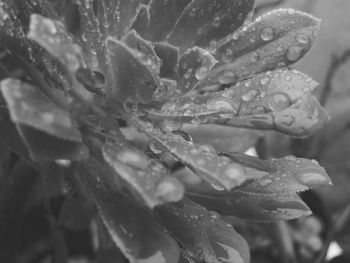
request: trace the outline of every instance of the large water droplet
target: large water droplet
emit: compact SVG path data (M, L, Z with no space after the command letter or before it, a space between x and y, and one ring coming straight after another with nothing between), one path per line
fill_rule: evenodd
M251 90L249 91L245 94L242 96L242 100L245 102L248 102L252 101L257 95L259 93L255 90Z
M237 109L228 101L223 99L217 98L219 99L213 99L208 101L206 105L206 106L209 111L212 111L217 112L215 111L224 112L231 112L236 113L237 111Z
M261 31L260 36L263 41L269 41L273 39L274 35L273 29L268 27L266 28L265 28Z
M232 163L225 167L224 171L223 169L223 174L224 178L229 180L230 181L230 185L231 187L235 187L241 185L246 179L245 173L243 169L240 165L233 163Z
M57 159L56 161L55 159L55 163L59 165L60 166L64 167L68 167L72 165L70 164L73 163L69 160L65 159Z
M295 46L288 48L286 54L287 59L292 62L293 62L299 59L303 54L303 48L298 46Z
M195 78L196 76L197 80L201 80L205 78L208 72L208 68L204 67L201 67L197 69L195 73Z
M158 155L164 152L165 149L156 141L151 141L151 143L149 145L150 149L154 154Z
M193 140L191 136L187 133L181 130L176 130L172 132L175 135L177 135L181 137L188 142L192 144L193 142Z
M324 175L319 173L313 172L307 172L309 173L304 173L297 175L297 178L299 182L307 186L312 187L328 184L330 183L329 179Z
M123 163L131 166L138 169L145 169L148 165L148 160L142 155L136 151L130 149L126 149L117 153L117 159L121 162Z
M253 62L257 62L259 59L259 54L256 52L252 52L251 56L250 57L250 61Z
M227 84L232 83L236 80L236 76L234 72L230 71L226 71L222 73L221 73L218 78L218 80L220 84Z
M170 132L172 131L181 129L182 125L183 125L182 122L177 121L172 119L166 119L168 120L164 120L160 125L160 128L165 132Z
M221 24L221 18L219 17L215 17L212 23L213 26L215 27L219 27Z
M281 111L287 108L291 105L291 101L289 97L287 95L280 93L282 94L274 94L268 101L268 106L272 112L277 112Z
M182 197L184 192L184 188L183 186L176 178L172 177L166 177L157 185L156 190L156 195L166 201L179 201Z
M223 54L222 57L223 62L227 63L232 62L232 61L234 57L233 50L229 48L227 48Z
M296 40L301 44L306 44L310 43L310 38L305 34L300 33L296 35Z
M224 191L225 189L225 188L219 185L212 183L211 186L212 188L218 191Z

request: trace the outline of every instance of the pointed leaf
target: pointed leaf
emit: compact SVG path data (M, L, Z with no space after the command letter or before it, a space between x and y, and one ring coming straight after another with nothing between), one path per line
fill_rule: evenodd
M179 49L176 47L169 44L165 42L158 42L160 43L155 43L154 48L157 55L160 59L161 59L162 63L160 70L160 76L164 78L176 79L176 77L179 61Z
M152 123L143 121L134 117L133 116L130 120L138 129L142 131L161 146L173 155L185 165L209 182L224 188L228 190L241 184L245 181L246 178L241 166L235 163L231 162L229 158L223 156L219 156L215 151L215 150L205 145L195 144L189 141L184 138L185 134L180 131L178 134L170 132L169 133L165 133L160 129L153 126Z
M178 89L183 93L187 92L193 88L195 83L204 78L209 71L210 71L217 62L216 60L208 51L198 47L193 48L189 49L180 57L178 73L177 81L178 83Z
M192 137L194 142L204 144L206 143L211 145L219 152L244 152L255 145L257 141L263 134L263 133L255 130L249 129L236 128L210 124L205 124L203 125L184 125L183 130L188 133Z
M140 35L145 36L145 34L150 22L150 16L149 7L145 5L141 4L138 9L137 14L130 28L131 29L136 30Z
M127 33L123 39L127 46L131 48L136 50L142 54L143 54L143 58L148 66L149 70L155 73L155 74L159 74L160 70L160 61L156 54L153 46L151 42L144 40L135 30L131 30L131 31Z
M245 184L236 190L252 193L262 194L269 193L288 193L304 191L317 186L332 184L324 168L319 165L316 160L310 160L302 158L297 158L293 156L287 156L282 158L263 161L258 158L242 154L232 153L226 153L225 155L230 157L230 158L243 166L268 173L268 174ZM249 177L249 169L247 173Z
M108 38L106 44L107 44L109 64L113 73L114 85L107 90L107 95L112 104L116 101L120 102L124 102L128 99L144 103L150 102L156 89L159 85L159 80L149 68L149 60L145 59L143 54L136 50L129 48L123 43L111 38Z
M213 196L203 193L198 193L190 192L188 195L190 199L200 204L209 210L215 211L223 215L230 215L251 221L270 222L295 219L304 216L310 215L311 211L307 206L300 198L297 194L282 194L260 195L254 195L236 190L232 190L231 192L223 194L211 195Z
M17 128L21 136L29 151L32 161L41 161L62 160L60 159L69 160L82 160L87 158L89 154L89 150L83 143L74 141L65 140L52 136L48 134L24 125L17 125Z
M37 14L32 14L30 20L30 25L28 34L28 38L36 42L43 47L55 57L73 73L74 73L81 67L87 67L84 61L81 47L75 43L72 38L67 32L64 26L61 22L49 19Z
M165 233L165 231L152 214L118 192L115 185L110 180L111 172L106 168L105 164L95 159L90 158L89 162L79 166L78 170L81 178L90 192L93 199L97 207L103 222L116 246L120 249L129 261L134 263L139 262L163 262L176 263L179 257L179 252L176 242Z
M295 136L306 136L310 135L323 126L329 119L328 115L311 94L311 92L317 85L312 79L301 73L295 70L279 69L279 70L259 74L222 91L197 96L186 97L164 104L160 110L147 110L151 117L158 118L175 118L183 122L202 123L214 123L229 126L253 128L268 129L274 129L280 132Z
M223 0L217 1L197 0L193 0L186 8L177 21L171 32L167 38L170 43L180 47L184 50L192 46L208 47L211 43L219 40L238 29L243 23L247 15L253 8L254 4L254 0Z
M185 8L192 0L151 0L149 6L150 20L147 32L145 35L146 39L156 42L157 41L163 41L166 37L175 24L178 18L181 14Z
M81 136L80 132L71 118L68 112L58 107L41 94L34 86L14 79L6 79L0 83L2 93L8 105L12 121L18 124L29 126L47 133L56 137L71 141L80 142L81 140Z
M227 223L220 219L218 215L210 212L198 205L186 199L174 204L170 204L158 207L156 211L161 218L164 224L174 236L189 252L189 254L201 262L229 262L250 263L250 255L248 246L245 240Z
M258 73L281 67L287 66L299 60L311 47L318 31L320 26L320 21L308 14L290 9L282 9L273 11L257 18L254 22L242 28L238 31L219 42L213 50L215 56L221 62L207 76L201 83L197 85L197 89L210 85L223 84L221 80L223 75L231 76L231 82L235 83L240 80Z
M184 192L184 187L176 178L169 176L169 173L165 167L155 160L151 159L135 148L121 143L106 143L102 149L103 155L105 159L124 180L131 185L131 186L142 198L145 203L151 208L163 203L179 201L182 197Z

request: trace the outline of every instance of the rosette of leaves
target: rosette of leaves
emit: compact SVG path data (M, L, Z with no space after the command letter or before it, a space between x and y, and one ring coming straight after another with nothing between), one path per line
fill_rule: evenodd
M312 47L321 21L308 14L288 9L278 10L253 18L254 0L95 0L68 0L63 3L46 0L0 0L1 141L45 176L53 177L57 181L67 176L77 184L78 191L95 204L100 218L115 245L130 262L250 262L249 249L245 240L219 216L230 215L256 221L272 221L292 219L310 214L310 210L297 194L315 186L331 184L325 170L314 161L289 156L282 159L264 160L231 151L243 151L253 145L262 132L252 130L274 130L288 135L302 137L312 134L328 120L328 116L311 93L317 85L311 78L289 67L296 62ZM146 150L137 140L143 132L154 153ZM219 144L217 133L226 141L246 141L240 146ZM186 167L181 176L174 172L176 167Z

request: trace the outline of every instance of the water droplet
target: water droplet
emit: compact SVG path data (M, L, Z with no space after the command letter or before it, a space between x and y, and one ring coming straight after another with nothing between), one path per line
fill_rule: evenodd
M236 80L236 76L234 72L230 71L226 71L220 74L222 75L219 75L218 80L220 84L227 84L232 83Z
M266 85L270 82L270 78L266 77L264 78L262 78L260 82L262 85Z
M190 67L186 72L184 76L185 79L189 79L191 77L192 73L192 69Z
M164 132L170 132L172 131L181 129L181 128L183 124L180 122L172 119L168 119L161 122L160 127Z
M300 33L296 35L296 40L301 44L306 44L310 43L310 38L305 34Z
M213 146L209 144L199 144L198 146L201 151L207 153L214 153L216 152Z
M296 157L292 155L287 155L289 156L285 156L284 159L290 161L295 161L296 159Z
M213 26L215 27L219 27L221 24L221 18L219 17L215 17L212 23Z
M219 99L213 99L208 101L206 105L206 107L209 111L220 112L229 112L236 113L237 111L237 109L228 101L223 99L217 98Z
M242 96L242 100L245 102L248 102L252 101L257 95L259 93L255 90L251 90L249 91L245 94Z
M195 78L196 76L197 80L201 80L205 78L208 72L208 68L204 67L201 67L197 69L195 73Z
M166 177L157 185L156 190L156 196L161 197L163 200L168 201L179 201L182 197L184 193L184 186L174 177Z
M251 62L257 62L259 59L259 54L256 52L252 52L251 56L250 57Z
M307 186L312 187L323 185L330 183L329 179L324 175L319 173L313 172L307 172L309 173L304 173L297 175L297 178L299 182Z
M229 48L227 48L223 54L222 57L223 62L227 63L232 62L232 61L234 57L233 50Z
M164 147L162 147L159 143L155 141L151 141L151 143L149 145L150 149L154 154L158 155L164 152Z
M263 41L269 41L273 39L274 35L273 29L268 27L266 28L265 28L261 31L260 36Z
M279 112L287 108L291 105L291 101L289 97L287 95L280 93L282 94L274 94L268 101L268 106L272 112Z
M230 182L230 188L233 187L235 187L241 185L246 179L246 177L243 169L240 165L233 163L232 163L225 167L225 168L223 171L223 176L224 178L229 180Z
M48 124L50 124L54 123L55 119L55 115L53 113L47 112L43 112L41 116L43 121Z
M145 169L148 165L149 162L148 162L147 158L140 153L131 149L126 149L117 153L117 157L116 155L117 160L123 163L138 169Z
M218 191L224 191L225 189L225 188L219 185L212 183L211 186L212 188Z
M60 166L65 167L69 167L71 165L71 161L66 159L59 159L55 160L55 163L59 165Z
M259 105L259 106L254 107L251 112L253 115L256 114L262 114L267 112L267 109L263 106Z
M70 196L71 195L75 192L75 187L76 189L74 182L69 178L65 175L64 181L63 182L60 188L61 193L66 196Z
M162 107L161 110L162 113L171 113L175 111L177 107L177 104L174 102L169 102L165 103Z
M181 137L185 140L191 144L193 143L193 140L191 136L187 133L181 130L176 130L172 132L175 135L177 135Z
M286 54L287 59L292 62L297 61L303 54L303 48L298 46L294 46L289 48L288 47Z

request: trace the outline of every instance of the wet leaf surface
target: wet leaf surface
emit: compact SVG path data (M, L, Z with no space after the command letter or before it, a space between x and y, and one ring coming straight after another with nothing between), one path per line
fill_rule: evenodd
M175 204L168 204L157 208L156 210L163 223L180 243L184 246L193 257L202 262L233 262L246 263L250 262L250 255L248 246L245 240L229 225L222 220L216 213L210 212L198 205L186 199L183 200Z
M170 118L176 119L183 122L196 124L207 123L219 124L227 126L266 129L273 129L289 135L303 137L310 135L323 126L329 119L328 115L311 93L317 85L313 80L304 74L294 70L281 69L258 74L251 78L221 91L201 95L184 97L166 103L158 110L146 110L150 115L151 118L161 119Z
M89 190L101 216L102 220L115 244L131 262L165 262L176 263L179 257L179 252L176 242L166 234L164 230L159 223L151 213L124 196L119 192L110 180L111 173L102 162L92 159L79 167L79 173L86 186Z
M180 182L175 178L170 176L168 170L161 164L157 160L151 159L142 152L131 146L121 143L106 143L102 149L105 160L111 165L114 169L142 198L146 205L152 208L157 205L169 202L179 201L182 197L184 192L184 188Z
M12 121L18 124L25 125L39 130L61 139L77 142L82 141L80 132L71 118L69 113L63 109L60 108L47 99L37 88L29 84L13 79L7 79L1 82L1 87L2 93L6 100Z
M217 41L238 29L243 24L246 17L253 8L254 4L254 0L234 0L212 1L209 3L205 0L194 0L187 6L177 21L174 27L167 38L170 43L179 46L183 51L192 46L208 47L213 42Z
M228 190L241 184L246 180L245 174L241 166L230 161L227 157L219 156L213 148L207 145L202 145L193 143L186 133L179 131L165 133L160 129L153 126L152 123L140 120L132 117L131 121L138 129L142 131L159 145L160 148L160 152L165 149L168 151L184 164L204 179L213 184L224 188Z
M176 79L179 61L179 51L178 47L174 46L171 45L165 42L158 42L160 43L155 43L154 48L157 55L157 56L161 59L162 63L160 70L160 76L164 78Z
M213 53L220 62L197 86L197 89L218 84L224 84L220 79L225 75L230 77L230 83L234 83L258 73L263 72L280 67L284 67L294 63L303 57L303 56L311 47L318 31L320 26L320 21L308 14L290 9L280 9L271 12L259 17L252 23L242 28L217 44L213 49ZM229 81L227 77L225 82Z
M108 58L111 64L110 64L114 86L108 87L107 94L111 103L118 101L119 102L125 102L127 99L143 103L147 103L151 101L153 95L159 84L159 79L154 73L150 71L149 67L152 66L152 61L148 60L143 54L136 50L128 47L123 43L111 38L107 39Z

